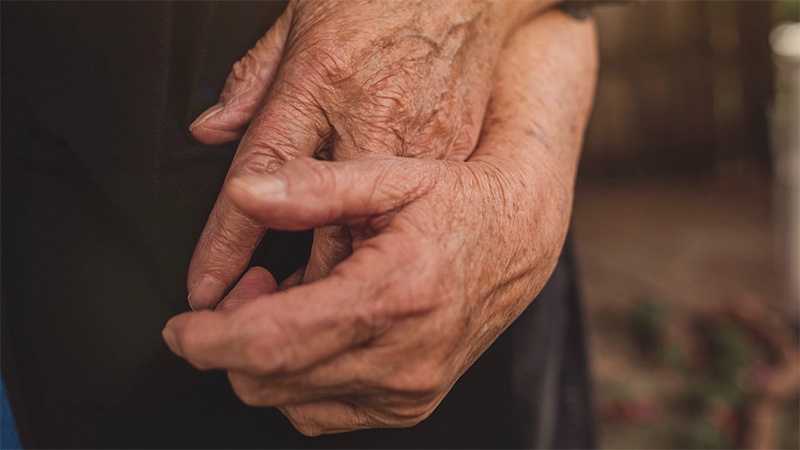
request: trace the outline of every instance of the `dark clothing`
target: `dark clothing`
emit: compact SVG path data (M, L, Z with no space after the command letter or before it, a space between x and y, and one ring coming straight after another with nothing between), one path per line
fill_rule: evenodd
M188 132L189 122L215 101L232 65L262 36L286 6L276 2L130 3L62 3L2 2L2 371L24 443L27 447L482 447L553 446L590 447L593 443L585 355L571 259L566 251L550 283L523 316L469 369L430 418L418 426L403 430L373 430L312 438L303 438L275 408L248 408L235 397L223 372L198 372L168 351L159 334L169 317L187 310L185 278L191 254L233 157L235 145L209 147L196 143ZM310 247L310 233L269 233L252 261L283 279L306 262Z

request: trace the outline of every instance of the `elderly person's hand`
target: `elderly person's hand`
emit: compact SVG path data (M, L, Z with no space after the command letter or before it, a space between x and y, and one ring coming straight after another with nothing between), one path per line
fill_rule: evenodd
M224 192L236 207L263 226L292 230L335 224L352 230L354 251L325 278L278 292L270 275L260 267L251 270L215 311L188 312L171 319L162 335L172 350L200 369L226 369L235 392L249 405L278 405L301 433L312 435L365 428L410 426L429 416L458 378L526 307L544 285L556 263L567 230L577 161L593 93L597 62L593 25L552 11L516 32L502 53L486 121L477 151L466 163L374 155L341 162L296 158L270 174L233 176Z
M235 65L221 95L221 101L198 118L191 127L194 137L207 144L218 144L243 137L227 177L272 171L291 158L308 156L344 161L363 154L384 154L463 160L474 150L486 108L498 54L507 37L525 21L555 1L414 0L380 1L294 1L257 45ZM247 217L231 202L223 188L195 250L187 278L190 303L194 309L213 308L244 271L265 228ZM319 279L350 250L349 234L337 227L317 229L305 281Z

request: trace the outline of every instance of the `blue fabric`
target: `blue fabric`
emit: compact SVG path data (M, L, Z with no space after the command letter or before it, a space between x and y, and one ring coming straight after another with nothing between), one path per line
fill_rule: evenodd
M0 449L22 449L21 443L19 438L14 419L4 384L0 378L0 388L1 392L0 407Z

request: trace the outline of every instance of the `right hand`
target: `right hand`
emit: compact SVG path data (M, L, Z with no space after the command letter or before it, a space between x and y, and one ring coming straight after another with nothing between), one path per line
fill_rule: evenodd
M162 333L171 350L200 369L227 369L233 389L247 405L278 406L301 433L313 435L367 428L412 426L430 414L461 375L528 305L547 281L557 261L568 227L577 161L590 108L597 66L593 27L590 21L579 23L554 12L541 18L542 25L523 27L502 54L508 63L500 67L479 147L467 162L422 160L377 154L339 163L299 157L270 174L235 177L226 189L233 202L262 224L279 229L296 230L337 223L368 236L354 241L355 251L324 279L275 293L276 285L267 272L257 267L248 272L215 311L186 312L171 319ZM553 34L569 36L562 40L552 39Z
M317 156L325 159L346 160L369 154L461 160L467 159L476 145L488 99L497 58L506 39L524 20L550 5L552 1L496 2L477 0L444 1L293 1L261 41L234 67L222 93L220 103L199 117L190 128L197 139L208 144L218 144L243 137L227 177L272 172L288 160L302 156ZM193 254L187 281L191 306L195 309L214 307L245 269L265 229L245 215L231 202L223 188ZM339 227L317 228L304 282L320 278L351 251L351 233Z

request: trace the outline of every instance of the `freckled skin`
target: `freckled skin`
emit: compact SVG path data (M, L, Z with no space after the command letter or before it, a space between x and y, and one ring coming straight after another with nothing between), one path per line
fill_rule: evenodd
M347 0L312 1L294 0L265 36L233 67L218 104L205 113L190 128L199 141L213 145L242 138L228 176L273 171L289 160L307 155L340 162L372 154L464 161L474 150L481 129L499 52L507 38L524 23L552 5L554 1L413 0L379 1ZM213 308L225 292L194 286L198 279L212 277L215 286L230 289L244 269L265 229L242 219L240 211L228 201L224 188L194 252L187 279L193 309ZM347 249L344 230L334 230L316 235L305 281L311 281L325 274L348 253L334 253L334 249Z
M352 253L321 279L278 290L269 272L257 267L248 272L215 311L190 312L174 317L162 332L171 349L199 369L227 369L234 391L247 405L278 406L301 433L311 435L381 427L409 427L428 417L460 376L516 318L542 288L554 268L566 234L578 156L594 92L597 62L593 23L575 21L552 11L516 31L500 54L485 123L477 148L466 162L401 157L394 155L367 155L347 161L321 161L308 158L292 159L273 173L236 177L226 188L225 194L240 212L265 227L292 230L335 226L352 234ZM281 179L281 194L260 194L260 187Z

